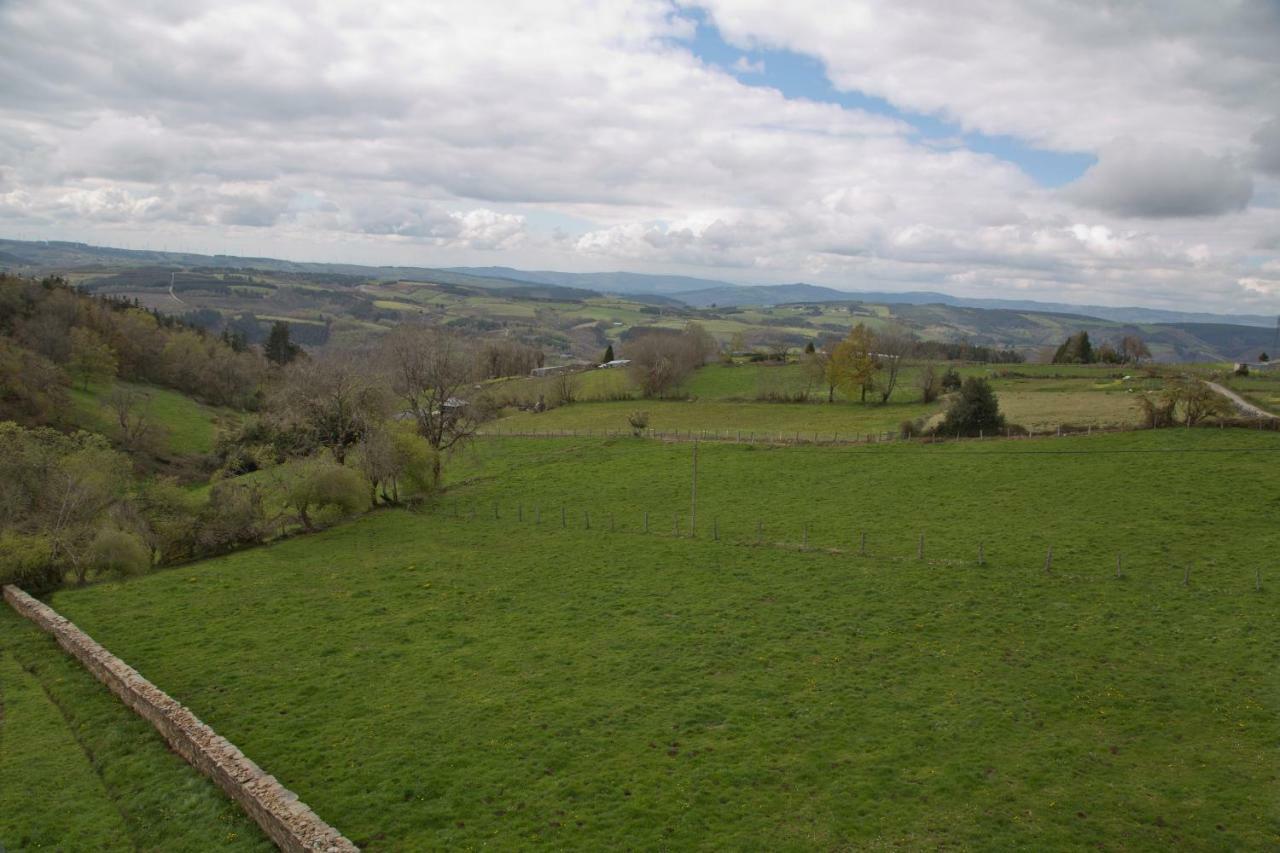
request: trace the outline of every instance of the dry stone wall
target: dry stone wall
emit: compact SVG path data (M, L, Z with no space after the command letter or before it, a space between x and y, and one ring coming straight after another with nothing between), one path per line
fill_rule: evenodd
M62 648L77 659L136 713L151 722L175 751L206 776L212 779L257 822L266 834L284 851L321 851L339 853L359 850L356 846L320 818L285 787L181 705L48 606L31 597L14 585L3 586L3 598L13 609L53 636Z

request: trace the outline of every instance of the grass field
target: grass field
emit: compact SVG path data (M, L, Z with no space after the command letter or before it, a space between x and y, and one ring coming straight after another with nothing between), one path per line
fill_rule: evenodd
M616 399L637 392L626 370L592 370L578 376L578 403L540 413L508 411L508 416L492 427L503 431L625 430L630 412L647 410L654 430L741 430L745 433L817 432L826 436L896 431L904 420L935 416L945 409L945 400L924 405L917 383L920 365L907 366L888 405L880 405L872 394L865 403L837 394L835 403L827 403L827 390L808 379L801 364L747 364L730 366L713 363L695 372L672 396L670 400ZM1161 380L1131 376L1116 368L1090 365L959 365L960 375L988 378L1009 421L1037 431L1052 431L1059 425L1105 427L1135 425L1138 419L1137 396L1161 388ZM520 379L501 385L503 398L533 400L540 393L554 400L554 379ZM756 399L763 392L802 396L808 391L808 403L761 402ZM940 374L948 368L942 364L934 366Z
M0 608L0 848L7 850L152 850L181 851L274 849L240 809L169 750L150 726L133 714L45 635L5 607Z
M87 391L77 385L71 393L77 424L86 429L112 435L115 428L113 412L108 409L107 400L116 384L134 388L146 396L148 418L167 429L168 451L176 455L192 455L207 454L213 450L219 426L233 423L241 415L231 410L206 405L177 392L154 386L119 382L109 385L91 386Z
M385 511L328 532L140 578L57 593L52 603L266 766L326 818L370 850L460 847L699 848L1265 849L1280 843L1273 770L1279 726L1276 528L1265 520L1280 501L1275 435L1244 431L1175 430L1080 438L860 448L761 448L705 445L700 449L699 537L672 537L672 514L688 529L690 446L631 440L485 440L451 470L449 492L425 512ZM853 551L858 532L869 531L869 557ZM926 533L927 560L914 560L920 532ZM990 562L979 569L972 561L981 540ZM1125 552L1124 578L1114 578L1115 552ZM1263 592L1254 592L1255 568L1265 567ZM1042 571L1047 546L1054 546L1053 572Z

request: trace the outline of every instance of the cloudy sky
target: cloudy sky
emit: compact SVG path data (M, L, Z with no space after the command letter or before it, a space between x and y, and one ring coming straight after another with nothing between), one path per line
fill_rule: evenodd
M1084 3L1032 0L959 3L736 0L329 2L325 0L0 0L0 236L338 261L684 273L751 283L804 280L849 289L939 289L963 295L1267 312L1280 310L1280 2Z

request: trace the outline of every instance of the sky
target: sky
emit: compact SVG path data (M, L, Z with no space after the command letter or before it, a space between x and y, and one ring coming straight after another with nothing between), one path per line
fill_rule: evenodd
M1240 312L1280 313L1280 2L1085 2L980 0L970 3L725 0L336 2L316 0L0 0L0 237L66 239L116 246L360 263L676 273L747 283L813 282L847 290L939 290L957 295Z

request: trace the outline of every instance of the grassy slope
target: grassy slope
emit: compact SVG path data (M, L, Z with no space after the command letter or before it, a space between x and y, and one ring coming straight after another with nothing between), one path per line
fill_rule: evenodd
M150 725L138 718L47 637L5 607L0 607L0 830L0 845L9 850L52 848L63 850L155 850L178 851L274 849L253 823L212 784L170 752Z
M169 452L179 455L205 454L213 450L219 424L230 423L239 416L234 411L206 405L177 392L153 386L128 384L149 396L150 418L168 429ZM76 422L85 429L111 434L114 426L112 420L115 414L105 407L113 386L91 386L87 392L78 385L71 392Z
M336 530L136 580L59 593L53 602L254 755L329 819L371 848L522 845L670 847L954 847L1062 849L1108 844L1135 849L1267 847L1280 838L1272 786L1277 726L1275 592L1252 592L1252 570L1275 554L1278 535L1258 518L1277 503L1276 437L1248 432L1174 431L1077 439L858 450L702 448L702 539L638 533L643 509L664 520L687 506L688 447L646 442L487 441L452 476L467 479L428 515L385 512ZM855 530L872 530L871 557L749 545L758 516L770 541L797 542L805 519L814 546L847 545ZM918 530L927 530L930 562L912 560ZM1127 551L1126 578L1111 578L1115 549ZM991 564L978 570L969 560L981 536ZM1055 573L1040 572L1045 544L1055 544ZM564 500L571 508L567 530L551 509ZM1181 586L1181 564L1196 561L1190 586ZM713 516L727 541L705 539Z

